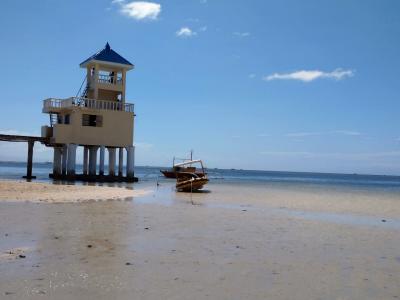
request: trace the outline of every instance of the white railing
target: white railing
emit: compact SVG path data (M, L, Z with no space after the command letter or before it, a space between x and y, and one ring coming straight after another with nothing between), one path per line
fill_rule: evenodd
M43 101L43 108L47 111L52 109L74 107L79 107L93 109L103 110L124 111L134 113L134 104L118 102L116 101L108 101L91 99L80 97L71 97L66 99L62 99L50 98Z

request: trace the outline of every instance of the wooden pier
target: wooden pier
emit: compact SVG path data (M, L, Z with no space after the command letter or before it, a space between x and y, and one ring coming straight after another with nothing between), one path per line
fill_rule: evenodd
M103 154L102 166L101 164L99 169L103 169L100 174L96 175L96 161L94 161L94 174L88 174L88 161L84 162L84 174L75 174L75 161L71 169L73 173L62 172L54 173L49 174L49 177L56 180L60 180L75 181L75 180L91 182L137 182L138 178L131 175L123 176L122 156L120 155L118 175L113 173L108 175L104 175L104 153ZM50 144L50 138L33 136L10 135L0 134L0 141L13 142L28 142L27 163L27 170L26 175L22 177L29 180L37 177L32 175L34 142L39 142L51 147L55 147L60 149L60 145ZM53 164L53 172L55 166L56 160ZM67 169L66 163L64 163L64 169ZM59 158L61 164L61 155ZM61 168L60 164L57 168ZM65 162L67 162L66 158Z
M34 143L36 142L40 142L46 144L50 143L49 142L49 138L33 136L10 135L9 135L1 134L0 135L0 141L13 142L26 142L28 143L27 164L27 171L26 176L23 176L23 178L30 179L34 179L37 177L32 175L33 155Z

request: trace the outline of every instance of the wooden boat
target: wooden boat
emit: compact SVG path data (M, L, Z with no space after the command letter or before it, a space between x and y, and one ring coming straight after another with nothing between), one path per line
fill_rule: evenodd
M209 182L207 175L204 170L203 164L201 160L193 160L195 161L190 161L178 164L175 166L189 168L185 166L193 167L191 166L196 163L200 163L202 171L197 173L191 172L176 172L176 180L177 178L176 187L177 191L188 192L198 191L203 188L205 184Z
M180 161L184 163L184 162L193 161L193 151L191 151L190 159L178 158L173 157L173 161L172 168L159 171L167 178L176 178L176 175L179 171L179 173L183 172L194 173L199 176L200 176L204 173L197 171L196 172L196 167L190 166L182 166L181 164L177 163L176 162L176 161Z
M194 167L193 169L189 168L185 168L175 167L174 165L174 167L168 170L160 170L161 173L167 178L176 178L176 173L184 172L195 173L195 174L200 176L203 173L199 172L196 172L196 170Z

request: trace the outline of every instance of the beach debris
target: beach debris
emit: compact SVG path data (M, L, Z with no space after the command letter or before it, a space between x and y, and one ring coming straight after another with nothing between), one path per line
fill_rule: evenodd
M21 254L17 257L22 258L26 258L26 256L22 254Z
M132 265L132 263L128 262L126 262L125 265L130 266L128 265Z
M143 229L148 230L149 230L149 227L146 227Z
M93 247L90 243L89 245L88 243L87 248L92 248Z
M382 219L381 222L386 222L386 220L384 219Z

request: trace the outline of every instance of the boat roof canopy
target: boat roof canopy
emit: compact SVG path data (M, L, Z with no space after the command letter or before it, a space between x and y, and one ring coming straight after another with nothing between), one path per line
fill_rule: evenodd
M201 163L202 165L202 161L200 160L190 160L192 161L188 161L181 163L176 164L173 166L181 166L197 163Z

